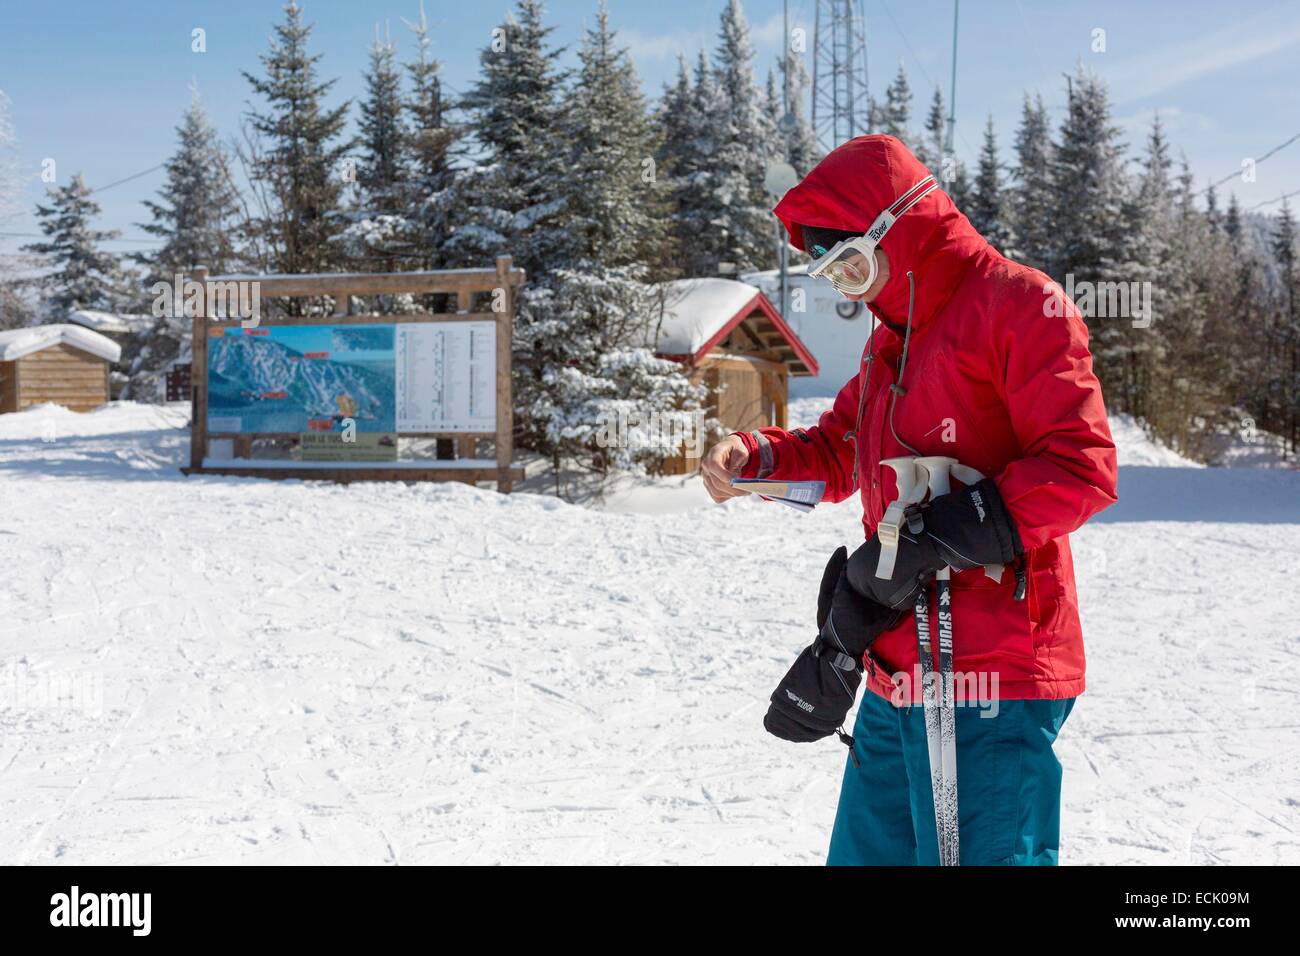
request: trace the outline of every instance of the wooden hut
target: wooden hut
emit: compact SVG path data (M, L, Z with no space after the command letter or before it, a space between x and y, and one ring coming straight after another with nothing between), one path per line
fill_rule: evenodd
M786 427L790 377L815 376L819 370L816 359L759 288L733 279L701 278L665 283L662 312L652 347L660 357L682 362L692 367L691 380L705 383L709 392L709 415L718 420L726 431L746 431L769 425ZM698 460L682 457L666 466L669 473L687 473L698 467Z
M109 401L109 366L120 359L120 346L101 334L75 324L55 324L0 332L0 412L12 412L43 403L55 403L76 411L90 411Z

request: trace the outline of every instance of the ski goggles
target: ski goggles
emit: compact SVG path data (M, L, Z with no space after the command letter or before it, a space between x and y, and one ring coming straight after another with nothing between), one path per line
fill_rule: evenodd
M847 295L859 295L865 293L876 280L879 268L874 254L877 246L896 220L931 192L940 187L932 175L918 182L881 213L865 234L838 243L824 255L814 259L808 268L808 276L827 278L840 293Z

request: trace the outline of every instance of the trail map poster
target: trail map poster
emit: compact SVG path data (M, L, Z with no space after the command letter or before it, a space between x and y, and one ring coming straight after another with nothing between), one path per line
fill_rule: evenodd
M208 347L208 431L220 433L275 434L338 433L351 425L357 433L464 432L495 430L495 322L487 321L376 324L333 324L211 329Z

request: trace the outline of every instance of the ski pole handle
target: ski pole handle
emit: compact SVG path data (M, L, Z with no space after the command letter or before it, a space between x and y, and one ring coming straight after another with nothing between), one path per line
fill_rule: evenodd
M881 463L893 470L899 496L889 505L877 526L877 536L881 546L876 573L877 578L888 579L892 577L897 555L899 537L906 507L924 500L927 489L927 484L924 475L916 466L916 459L907 456L884 459Z

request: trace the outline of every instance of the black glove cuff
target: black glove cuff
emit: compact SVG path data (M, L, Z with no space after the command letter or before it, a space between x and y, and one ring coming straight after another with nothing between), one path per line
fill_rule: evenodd
M1023 547L1017 528L993 479L985 478L973 485L968 491L977 493L985 502L993 519L993 528L1003 552L1003 560L998 563L1008 564L1023 554ZM977 500L972 496L973 501Z
M955 568L963 569L981 565L1012 563L1023 551L1019 534L994 481L986 478L966 488L940 496L924 507L923 516L926 533L938 548L939 557Z
M832 615L828 614L826 620L813 645L813 653L837 669L846 672L862 672L864 668L861 658L856 659L848 652L844 643L835 632Z

